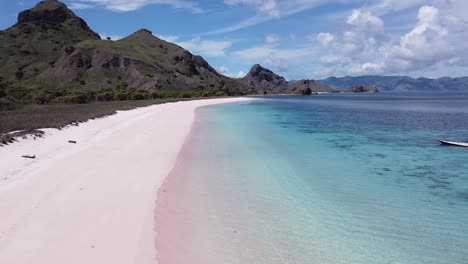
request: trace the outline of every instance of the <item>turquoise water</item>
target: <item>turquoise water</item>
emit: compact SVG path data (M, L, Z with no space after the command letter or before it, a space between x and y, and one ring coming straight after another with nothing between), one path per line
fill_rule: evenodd
M267 98L257 102L229 104L200 108L197 112L197 120L178 160L178 164L159 193L155 219L160 222L157 241L160 263L468 263L468 149L440 146L435 139L440 138L459 141L468 140L468 94L441 95L437 94L379 94L375 95L327 95L323 96Z

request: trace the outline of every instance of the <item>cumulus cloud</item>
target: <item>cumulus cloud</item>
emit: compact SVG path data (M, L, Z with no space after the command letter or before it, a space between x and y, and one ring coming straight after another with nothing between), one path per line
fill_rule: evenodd
M101 6L109 10L119 12L125 12L134 11L142 8L148 5L158 4L163 5L169 5L177 9L185 9L190 11L194 13L203 13L203 10L197 3L189 1L183 0L77 0L71 4L71 7L77 9L90 8L98 6Z
M370 11L359 9L355 9L352 13L347 19L347 24L353 26L355 30L361 31L369 33L383 33L384 27L384 22L378 17L373 15Z
M184 48L189 50L193 53L203 55L209 57L221 57L226 55L226 50L232 46L232 41L228 40L205 40L200 37L196 37L188 41L177 42L177 44Z
M217 68L217 72L224 75L228 74L229 72L228 68L224 66L219 66L221 67Z
M221 67L217 68L217 72L223 75L233 78L241 78L245 76L246 74L245 72L241 71L240 70L237 74L230 72L228 68L224 66L219 66Z
M322 65L327 66L339 64L345 74L355 75L372 74L410 73L436 67L443 67L449 65L465 65L468 60L466 39L468 39L468 23L460 18L442 14L438 8L431 6L424 6L418 9L417 22L410 31L399 36L385 32L384 22L370 11L359 9L353 11L346 21L347 26L345 30L339 34L321 33L317 36L317 40L332 54L321 57Z
M424 5L429 5L434 4L442 1L438 0L379 0L368 6L368 9L373 13L379 15L384 15L389 13L396 12L410 8L419 6ZM448 1L454 1L450 0ZM463 1L465 0L460 0Z
M330 46L330 44L334 41L335 37L330 33L321 33L317 34L316 38L322 45L326 47ZM309 40L314 40L314 38L313 37L309 37Z

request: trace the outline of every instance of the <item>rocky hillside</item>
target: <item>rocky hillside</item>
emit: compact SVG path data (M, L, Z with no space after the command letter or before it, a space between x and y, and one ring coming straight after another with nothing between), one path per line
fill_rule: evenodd
M0 76L5 82L16 83L34 79L38 75L50 68L61 55L64 48L68 47L87 39L96 40L100 39L99 35L90 29L84 20L77 16L62 3L56 1L50 0L41 2L31 9L21 12L18 16L18 20L16 24L9 28L0 32Z
M336 92L336 90L327 86L319 84L313 80L299 80L301 81L296 81L292 84L288 88L287 92L293 94L301 94L305 95L314 93L325 92Z
M417 78L417 79L406 76L360 76L352 77L349 76L345 77L332 77L322 80L317 81L322 84L327 85L336 89L344 89L360 84L367 86L372 86L377 88L382 91L398 91L402 92L407 91L464 91L468 90L468 77L453 78L445 77L436 79L424 78Z
M8 86L29 89L57 88L72 89L76 88L90 90L136 88L150 92L167 91L199 91L232 95L244 94L248 91L241 83L217 73L202 57L194 55L178 46L155 37L150 31L143 29L119 41L101 40L99 36L89 28L85 21L78 17L61 2L54 0L39 2L34 8L19 13L17 25L0 32L0 81L5 82Z
M224 91L228 94L240 94L244 93L241 86L236 81L219 74L201 57L194 55L178 46L155 37L150 31L142 29L119 41L97 40L88 40L78 43L71 48L63 51L61 55L57 60L54 65L38 76L37 80L42 86L71 87L78 85L89 89L116 88L129 86L150 91L171 90L178 90L182 91L207 89Z
M248 93L253 94L273 94L286 93L288 88L288 83L285 78L276 74L270 70L263 67L256 63L250 70L247 75L240 79L238 79L240 83L244 84L248 89Z

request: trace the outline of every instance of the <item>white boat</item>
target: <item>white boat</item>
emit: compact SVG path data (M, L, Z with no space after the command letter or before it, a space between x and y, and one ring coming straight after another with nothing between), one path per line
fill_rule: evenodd
M442 140L438 140L441 144L455 146L464 147L468 147L468 142L458 142L448 141Z

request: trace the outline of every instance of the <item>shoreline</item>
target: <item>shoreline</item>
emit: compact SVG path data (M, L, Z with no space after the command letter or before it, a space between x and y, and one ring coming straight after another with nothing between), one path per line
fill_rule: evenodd
M46 137L38 139L21 139L13 144L0 148L0 211L2 215L0 222L0 263L19 263L152 263L156 262L154 219L154 211L158 190L173 167L194 121L195 110L199 107L217 104L256 100L251 98L226 98L170 103L124 111L102 119L93 120L61 130L44 129ZM24 159L22 155L36 155L36 159ZM73 145L69 140L78 142Z

